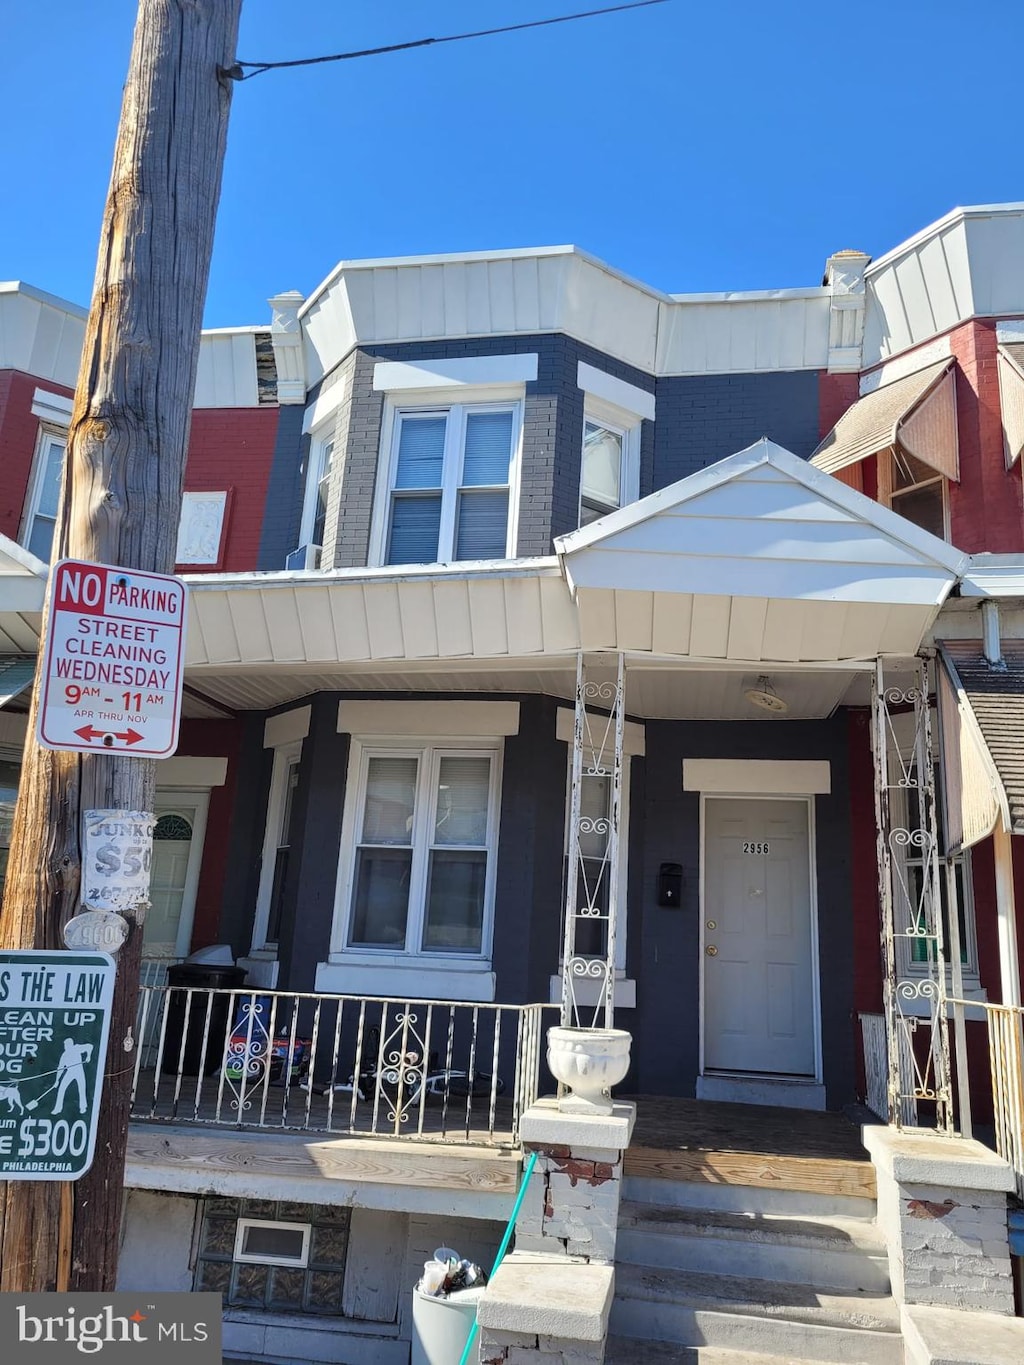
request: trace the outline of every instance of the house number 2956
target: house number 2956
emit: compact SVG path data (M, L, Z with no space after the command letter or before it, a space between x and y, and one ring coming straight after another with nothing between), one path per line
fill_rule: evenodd
M744 841L742 848L743 854L762 855L768 855L770 852L770 841Z

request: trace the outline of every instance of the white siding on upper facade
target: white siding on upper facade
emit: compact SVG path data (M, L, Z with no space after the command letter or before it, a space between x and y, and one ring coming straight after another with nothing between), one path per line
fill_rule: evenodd
M1011 204L958 209L877 261L868 269L863 364L866 368L953 327L973 315L986 316L1024 312L1024 204Z
M708 301L679 299L661 305L656 373L664 375L800 370L825 368L828 354L830 303L828 291L824 288L805 291L781 291L774 297L719 299Z
M0 369L13 369L71 388L75 386L84 337L85 313L69 303L18 282L0 283Z
M256 407L259 403L256 369L255 336L253 331L206 332L201 339L194 402L196 408Z
M313 384L336 365L353 345L433 339L562 332L649 373L672 374L805 369L825 366L828 353L829 292L822 288L727 296L668 296L632 280L570 246L526 251L446 257L408 258L391 262L344 262L314 296L304 313L308 383Z

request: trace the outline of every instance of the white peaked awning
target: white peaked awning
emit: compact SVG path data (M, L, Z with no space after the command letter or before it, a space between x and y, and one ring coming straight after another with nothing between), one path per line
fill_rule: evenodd
M695 659L779 663L831 663L872 659L879 653L913 654L967 561L960 552L764 438L755 445L556 541L555 546L578 610L583 649L616 649Z
M0 535L0 656L12 654L33 653L37 649L41 628L41 620L49 566L7 537Z
M835 474L885 449L894 448L934 469L949 479L959 481L959 465L953 360L946 359L866 394L847 410L811 456L811 464L828 473Z
M1002 343L998 348L998 367L1001 417L1004 441L1004 451L1007 467L1011 468L1024 450L1024 342Z

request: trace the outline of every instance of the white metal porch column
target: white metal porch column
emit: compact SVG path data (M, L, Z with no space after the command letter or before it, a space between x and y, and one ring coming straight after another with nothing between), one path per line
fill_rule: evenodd
M885 662L879 659L873 683L872 726L883 976L883 1000L887 1040L889 1122L899 1127L915 1124L919 1100L935 1104L935 1127L951 1135L954 1131L948 1027L942 904L939 877L939 846L927 661L916 659L909 680L905 670L885 676ZM914 718L913 745L900 750L893 717L911 711ZM948 917L956 921L955 878ZM954 949L959 953L959 934L953 931Z
M616 948L616 926L620 897L620 862L621 806L625 709L625 671L623 654L595 656L604 662L615 659L616 679L588 676L587 660L582 652L577 655L577 668L562 965L561 1025L578 1027L613 1026Z

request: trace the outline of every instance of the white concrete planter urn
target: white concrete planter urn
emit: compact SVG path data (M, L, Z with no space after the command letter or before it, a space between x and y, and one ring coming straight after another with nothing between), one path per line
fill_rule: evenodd
M627 1075L630 1059L631 1035L628 1031L611 1028L587 1028L554 1026L547 1030L547 1063L555 1079L572 1091L559 1099L559 1111L580 1114L610 1114L614 1107L609 1091Z

